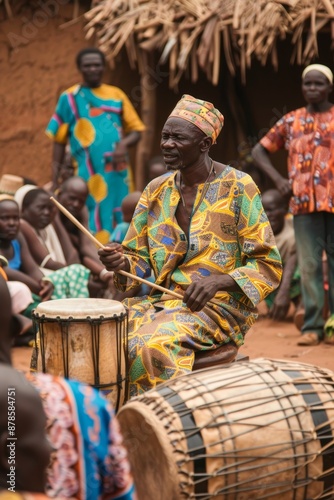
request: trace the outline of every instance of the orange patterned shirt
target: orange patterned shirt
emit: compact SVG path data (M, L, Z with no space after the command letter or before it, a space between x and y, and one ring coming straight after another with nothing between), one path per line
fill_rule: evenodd
M284 148L288 150L288 174L293 193L290 202L290 211L294 214L304 214L321 211L334 213L334 105L327 112L311 113L304 107L290 112L283 116L265 136L260 140L260 144L271 153Z

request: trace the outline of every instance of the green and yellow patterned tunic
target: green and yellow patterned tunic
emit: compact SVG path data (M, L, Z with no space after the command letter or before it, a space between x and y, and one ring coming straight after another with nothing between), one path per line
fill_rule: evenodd
M174 215L181 198L175 182L176 173L172 172L155 179L146 187L138 204L131 224L123 243L124 249L130 263L130 273L146 278L153 272L156 283L180 293L191 283L213 274L228 274L239 284L240 292L218 292L213 299L216 305L197 312L191 312L182 301L153 290L149 296L126 299L125 303L129 311L130 393L135 395L153 387L158 383L192 370L194 351L212 349L233 340L240 347L244 342L244 336L256 318L256 305L279 285L282 271L281 259L277 249L271 227L262 206L259 191L250 176L228 166L211 182L200 205L191 219L188 236L182 231ZM128 278L126 285L122 285L116 275L115 282L120 290L130 289L138 283ZM203 185L199 185L194 207L199 202Z

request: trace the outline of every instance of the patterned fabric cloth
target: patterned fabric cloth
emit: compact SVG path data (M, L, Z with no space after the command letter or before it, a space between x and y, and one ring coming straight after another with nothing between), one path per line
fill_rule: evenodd
M54 288L51 299L72 298L84 298L89 297L88 282L90 271L84 266L80 264L73 264L55 271L44 269L41 271L48 276L42 279L48 280L53 284ZM21 247L18 240L13 240L12 245L14 252L13 259L9 260L8 264L11 269L21 270Z
M226 342L233 341L240 347L243 343L246 332L256 319L255 306L279 284L281 273L281 261L269 222L261 204L259 192L251 177L229 166L210 183L203 200L191 220L188 238L178 224L174 214L181 199L175 181L176 172L156 178L146 187L138 204L123 246L129 260L131 273L144 278L150 276L152 268L157 283L167 288L181 293L191 283L213 274L228 274L240 285L240 292L218 292L214 299L216 306L208 307L197 313L193 313L178 299L157 295L129 299L124 302L129 311L130 387L131 396L144 391L162 381L192 370L195 350L213 349ZM115 274L115 284L120 290L129 289L137 284L129 278L124 286ZM195 206L201 197L201 184L196 195Z
M47 275L42 279L51 281L54 287L51 299L74 298L89 298L88 282L91 271L81 264L72 264L54 271L43 269L41 270Z
M122 444L122 438L110 404L100 395L99 391L87 385L74 381L41 373L26 374L28 379L36 388L40 394L47 419L47 434L53 449L50 463L47 473L47 485L46 492L49 497L54 498L60 495L65 498L73 497L78 500L97 500L101 499L134 500L136 497L126 451Z
M288 149L288 173L293 193L290 203L290 209L293 214L304 214L321 211L334 212L334 128L334 106L326 112L318 113L309 113L305 107L293 111L283 116L265 136L261 139L260 144L271 153L283 148Z
M129 223L124 221L120 223L114 228L114 229L111 235L110 240L112 242L122 243L125 237L129 227Z
M122 139L123 135L133 131L142 131L144 126L126 95L118 87L103 84L99 87L91 89L80 85L76 85L68 89L60 96L55 112L48 125L46 133L57 142L65 144L69 138L72 156L77 164L77 174L87 181L89 190L87 205L89 212L89 226L99 240L103 243L107 243L113 227L122 220L121 203L132 187L131 171L128 162L116 172L113 166L113 153L118 142Z
M196 126L208 136L212 138L214 144L216 140L222 129L224 124L224 117L218 109L216 109L212 103L195 98L190 95L184 94L168 117L179 117L191 123Z

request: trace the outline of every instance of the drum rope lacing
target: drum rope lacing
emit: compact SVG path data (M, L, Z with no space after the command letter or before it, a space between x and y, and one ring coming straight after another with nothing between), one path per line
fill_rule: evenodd
M271 498L270 488L277 488L281 495L298 489L301 494L304 489L304 498L309 498L310 485L315 481L322 481L324 485L323 494L316 498L328 498L329 493L334 493L334 427L330 428L330 421L326 411L334 411L333 397L334 381L325 372L320 375L314 370L312 376L307 376L291 364L292 369L282 368L281 370L287 377L283 380L277 380L276 374L277 370L276 366L259 370L258 366L250 364L246 373L236 373L237 369L229 368L231 375L224 378L224 388L229 390L227 398L224 390L221 397L208 386L203 379L209 370L202 370L201 378L187 376L176 379L155 389L156 394L162 397L143 396L142 401L154 411L170 436L177 457L182 453L185 458L177 462L180 474L180 488L185 498L198 498L208 500L224 494L234 495L251 493L255 489L251 482L265 480L273 475L273 482L263 485L263 493L258 495L257 499ZM197 474L196 461L202 462L209 459L224 459L230 462L208 473L201 471ZM240 450L236 444L239 439L251 435L257 430L268 430L268 442L257 445L256 439L250 439ZM206 435L211 428L219 431L219 440L212 439L212 433L209 443L201 442L189 446L189 440L194 436ZM221 487L208 495L208 490L204 486L211 478L221 476L226 478L225 487ZM270 428L275 429L276 433L280 431L279 422L285 425L285 432L291 435L291 440L285 439L276 442L270 440ZM323 465L315 477L309 468L321 455ZM305 414L309 415L313 421L314 427L303 428ZM290 481L284 477L274 477L278 466L278 471L296 473L290 475ZM231 429L231 436L222 436L221 431L222 422ZM193 482L195 492L188 495L186 476ZM182 466L192 461L195 473L190 473ZM235 442L234 449L225 450L225 444ZM221 445L221 452L212 453L210 449ZM180 429L173 424L181 419L183 436ZM252 373L259 379L256 384L251 380ZM262 416L268 419L264 424L258 423ZM184 452L181 442L186 442L187 453ZM234 388L238 390L239 403L234 393ZM203 454L203 444L208 447L208 452ZM202 424L199 418L202 410L204 414ZM275 467L270 474L265 467ZM297 473L303 464L304 474ZM253 473L247 478L243 475L248 471ZM233 434L232 429L240 429ZM183 398L178 395L181 389ZM231 475L231 483L227 478ZM271 403L277 407L271 408ZM168 413L168 407L173 413ZM266 462L264 467L261 460Z
M106 390L116 386L117 388L116 400L114 404L115 413L119 408L122 394L125 402L127 400L129 379L128 374L128 310L117 315L115 313L111 316L101 316L98 318L93 318L88 316L84 318L77 318L70 316L65 319L59 316L50 318L43 314L34 313L34 328L36 347L39 343L42 365L42 371L47 374L46 357L46 347L45 343L46 333L44 327L45 323L58 323L60 330L60 338L62 349L62 354L63 372L65 378L70 378L69 339L70 338L69 331L71 324L83 321L90 325L93 373L94 383L89 384L100 390ZM100 349L101 349L99 328L104 323L108 323L111 321L116 323L116 331L115 335L116 341L116 371L115 378L116 380L101 384L100 373ZM36 340L39 335L39 341Z

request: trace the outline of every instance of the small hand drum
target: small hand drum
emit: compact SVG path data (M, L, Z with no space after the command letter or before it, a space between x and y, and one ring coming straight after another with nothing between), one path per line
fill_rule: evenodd
M123 305L117 301L102 299L88 299L70 298L43 302L38 305L33 314L34 323L40 345L37 363L37 370L55 375L77 380L91 385L99 389L112 403L116 411L127 399L128 328L127 313Z
M273 360L259 359L254 361L206 369L173 379L131 400L121 408L118 416L138 492L139 498L162 500L198 499L203 500L291 500L334 499L334 372L306 364Z

